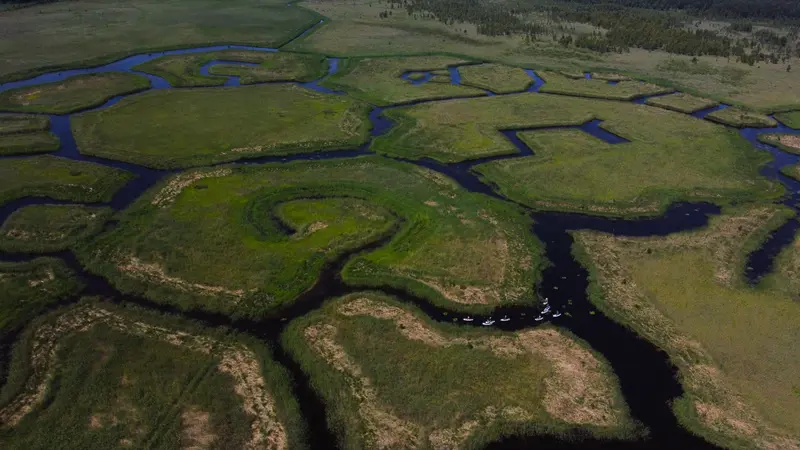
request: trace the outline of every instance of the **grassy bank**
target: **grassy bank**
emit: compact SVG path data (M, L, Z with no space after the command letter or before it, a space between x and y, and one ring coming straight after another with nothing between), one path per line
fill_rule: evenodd
M800 128L800 111L792 111L788 112L776 113L775 116L779 121L789 127L797 129Z
M0 45L0 77L27 77L41 72L40 68L53 71L68 67L102 64L133 54L166 49L183 48L219 44L247 44L271 47L279 46L321 19L317 14L302 8L287 5L284 0L232 0L223 4L213 0L198 0L188 3L178 1L144 0L132 4L123 0L100 1L94 0L79 0L68 2L58 2L3 13L0 19L0 29L4 30L4 38Z
M305 448L304 430L296 401L291 397L288 377L284 370L271 361L269 350L253 339L227 333L223 330L208 330L173 317L161 316L134 308L122 308L100 302L86 301L37 320L14 349L12 374L2 392L0 415L6 428L0 431L5 448L41 448L59 445L75 448L143 447L158 448Z
M83 153L159 168L171 168L196 166L267 155L281 155L357 147L367 139L370 126L367 117L369 106L346 96L332 96L311 91L292 85L262 85L229 89L201 89L156 91L123 100L109 109L82 114L72 120L76 140Z
M8 90L0 93L0 111L58 114L66 114L99 106L115 96L128 94L148 89L150 85L149 80L143 76L129 73L112 73L105 73L73 76L62 81Z
M790 245L779 258L776 270L754 288L741 281L746 255L767 238L767 234L794 216L794 211L774 206L753 206L714 218L708 229L672 235L664 238L625 238L590 232L576 233L577 255L590 268L592 301L607 314L630 327L665 350L680 371L680 380L687 392L674 407L682 423L693 431L728 449L796 445L800 433L798 417L798 340L796 323L800 316L800 307L795 300L797 245Z
M569 439L575 428L597 437L631 438L634 431L609 366L582 343L564 331L547 327L515 333L488 332L432 322L418 310L378 293L356 293L329 303L323 309L294 321L284 334L283 341L310 376L313 387L327 403L328 423L337 435L341 448L374 448L381 443L387 447L442 448L479 448L506 435L557 434Z
M795 154L800 154L800 136L787 134L775 133L777 134L761 134L757 136L759 141L777 147L783 151Z
M699 97L684 93L676 93L670 95L662 96L649 99L646 102L647 105L655 106L683 113L688 114L716 106L720 103L713 100Z
M707 115L706 119L726 125L739 128L765 128L777 126L777 121L765 115L738 108L732 107L716 111Z
M582 78L578 79L573 79L556 72L546 71L537 71L537 73L546 83L541 87L540 92L612 100L631 100L637 97L664 93L673 91L674 89L653 84L634 81L622 81L614 85L610 84L603 80Z
M324 266L347 251L395 235L385 246L360 256L345 269L344 281L359 284L388 284L413 289L439 303L466 310L487 309L499 304L531 302L542 259L539 245L529 233L530 222L518 209L462 191L451 180L428 170L375 157L337 161L303 162L194 171L172 177L149 192L121 215L119 226L77 249L80 259L88 268L109 278L120 289L185 308L201 308L241 316L263 316L285 306L314 284Z
M324 80L321 85L334 89L344 91L352 96L380 106L398 103L404 103L418 100L483 95L484 91L474 88L441 83L425 83L417 86L399 77L406 71L431 71L445 68L450 65L468 62L458 58L434 56L430 57L371 58L359 59L345 59L340 64L339 71Z
M534 81L520 68L507 66L496 64L481 64L479 65L468 65L459 68L462 83L468 85L489 90L495 93L507 93L523 91L527 89Z
M79 202L109 202L115 193L134 177L132 173L92 163L76 161L46 155L20 159L8 159L0 161L0 204L23 197L47 197L59 200L69 200Z
M80 205L32 205L14 211L0 227L0 251L23 252L53 252L67 249L79 240L98 233L112 213L110 208L89 207Z
M56 135L48 132L36 132L32 133L0 135L0 155L13 155L43 153L53 152L58 150L60 142Z

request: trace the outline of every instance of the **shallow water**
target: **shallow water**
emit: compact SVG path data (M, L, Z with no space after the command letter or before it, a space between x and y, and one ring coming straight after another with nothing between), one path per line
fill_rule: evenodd
M496 320L506 315L508 322L495 321L494 327L506 330L520 330L551 322L570 330L608 359L619 379L621 388L633 416L650 430L649 440L638 442L597 441L578 429L571 433L573 440L563 440L550 436L528 437L509 437L489 446L493 448L518 448L522 445L550 448L643 448L687 446L691 448L715 448L678 426L669 404L683 393L676 377L675 368L664 353L626 328L614 322L595 309L587 297L587 271L572 258L572 230L594 230L629 236L662 236L705 226L710 215L718 214L721 210L713 204L674 204L660 217L633 220L551 212L530 212L535 222L532 231L545 245L545 252L552 265L545 270L537 292L548 299L553 310L565 313L561 317L535 321L542 305L499 308L490 315ZM223 315L197 311L185 311L119 292L104 279L86 272L69 251L50 255L63 259L87 281L89 286L83 295L101 295L119 302L130 302L161 311L180 314L214 326L228 326L274 343L289 320L317 309L328 299L356 291L360 288L344 285L338 275L350 255L343 256L326 268L316 285L275 317L257 321L233 320ZM444 164L428 159L410 162L445 174L453 178L467 190L506 200L470 170L477 164L500 159L528 156L534 153L518 136L519 131L577 128L610 144L621 144L629 141L602 128L602 122L594 119L579 126L514 129L499 130L518 150L518 154L489 157L455 164ZM108 205L116 210L124 209L162 178L177 171L154 170L132 164L81 155L70 130L70 116L51 116L51 129L62 141L56 156L106 165L130 171L138 176L117 193ZM293 388L311 432L311 442L314 448L330 448L335 439L326 426L324 404L311 389L308 379L289 355L277 344L275 359L290 371L297 383ZM237 49L275 52L279 49L240 46L216 46L136 55L99 67L58 72L16 82L0 85L0 91L56 81L78 74L117 71L133 72L132 66L166 55ZM757 147L774 155L776 160L762 168L762 175L782 182L791 193L783 203L796 209L800 194L800 183L778 173L784 165L797 163L800 157L782 152L771 146L757 142L757 135L766 132L800 132L781 125L773 129L743 129L740 134ZM795 221L775 232L763 246L748 257L747 278L754 283L770 270L776 255L791 242L799 227ZM432 304L401 290L385 287L384 291L416 306L435 320L478 326L487 317L473 316L474 322L463 322L464 315ZM354 157L371 153L367 143L358 150L335 151L285 156L269 156L243 160L239 164L252 164ZM395 124L382 114L387 108L376 107L369 114L372 138L387 133ZM0 222L12 212L29 204L71 204L43 198L25 198L0 206ZM527 91L536 93L545 83L533 70L525 69L533 81ZM320 79L300 86L328 94L345 94L319 86ZM0 259L22 261L39 256L31 254L0 254ZM148 75L155 90L171 88L166 80ZM449 69L452 84L462 83L458 67L452 65ZM328 76L338 70L338 58L329 58ZM727 104L692 114L699 119ZM122 100L122 95L95 109L107 108ZM206 75L210 66L228 61L212 61L200 69ZM229 77L226 86L238 86L238 77ZM383 240L368 245L364 249L375 248L387 242ZM654 95L636 98L633 103L643 103ZM9 360L7 345L1 357ZM316 24L297 37L312 31Z

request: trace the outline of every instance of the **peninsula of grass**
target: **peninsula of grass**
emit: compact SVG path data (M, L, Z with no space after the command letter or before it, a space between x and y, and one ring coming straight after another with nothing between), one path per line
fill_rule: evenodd
M667 352L678 370L686 394L673 406L682 424L712 442L726 448L750 448L791 447L800 435L800 400L798 385L800 337L797 332L800 310L797 294L800 283L800 240L788 246L777 260L776 269L755 287L748 286L742 279L747 254L763 243L769 233L795 215L789 208L767 205L750 207L713 218L708 229L655 238L625 238L593 232L576 232L576 254L589 269L592 282L589 288L593 302L608 315L631 328Z
M53 252L67 249L78 241L99 232L112 213L110 208L91 207L80 205L32 205L24 207L13 212L0 227L0 251L15 252Z
M625 75L616 73L604 72L591 72L591 78L594 79L599 80L616 82L627 81L631 80L631 78Z
M370 106L347 96L326 95L293 85L260 85L229 89L158 90L126 99L107 109L82 114L72 119L73 132L82 153L158 168L174 168L204 165L268 155L279 155L354 148L368 140L370 124L367 118Z
M766 115L749 111L734 107L730 107L710 113L706 117L707 119L718 123L738 128L765 128L774 127L778 125L776 120Z
M306 448L305 431L296 401L291 395L288 373L271 359L270 351L255 339L203 328L174 317L156 315L136 308L124 308L88 299L76 305L45 316L30 326L14 350L10 376L0 395L0 436L6 449L49 448L56 442L67 448L115 448L120 447L165 449L184 448Z
M479 448L508 435L556 435L568 439L575 429L598 438L632 439L636 434L610 366L583 343L561 329L544 327L513 333L489 332L433 322L418 310L379 293L361 292L330 302L320 310L292 322L282 337L283 342L311 379L311 384L327 404L328 425L336 434L340 448L375 448L380 444L387 448Z
M769 133L767 134L758 134L757 139L761 142L775 146L786 152L796 154L800 154L800 135L785 134L779 133Z
M49 128L50 122L48 116L34 115L30 115L4 114L0 116L0 136L12 134L25 133L32 133L45 131Z
M525 91L534 81L527 75L523 69L497 64L480 64L478 65L468 65L459 67L462 85L463 84L488 90L495 93L507 93Z
M242 66L227 64L214 65L209 70L210 74L215 75L236 76L240 77L240 83L245 85L266 82L285 81L308 82L322 78L327 73L328 65L327 60L323 55L300 54L282 52L265 54L266 58L256 66Z
M321 84L326 87L347 92L351 96L364 100L379 106L424 100L485 95L483 90L466 86L438 83L426 83L415 85L399 77L404 73L410 71L432 71L445 68L449 65L461 64L468 61L450 57L427 56L425 57L404 57L382 58L348 59L342 60L338 72L327 77Z
M774 114L774 117L782 123L787 126L796 129L800 129L800 111L791 111L789 112L783 112Z
M110 201L114 194L136 176L123 170L87 162L71 160L48 155L25 158L0 160L0 204L25 197L47 197L59 200L93 203Z
M277 313L314 285L326 265L352 251L380 243L381 247L361 254L344 268L344 281L356 285L389 285L410 290L441 305L468 311L486 310L501 305L534 302L533 291L543 259L539 242L529 233L530 221L518 208L461 190L455 182L435 172L374 156L353 159L226 167L185 172L162 182L121 214L119 226L75 248L79 258L89 270L107 277L119 289L187 309L199 308L239 316L260 317Z
M150 81L145 77L136 74L112 72L74 76L61 81L8 90L0 93L0 111L40 113L51 114L67 114L99 106L116 96L129 94L149 89Z
M546 83L540 88L540 92L572 96L616 100L631 100L638 97L667 93L674 91L674 89L649 83L641 83L637 81L622 81L613 85L599 79L589 79L583 78L573 79L556 72L544 71L536 72Z
M6 156L11 155L45 153L57 151L60 145L60 142L57 136L49 132L35 132L33 133L21 133L4 135L0 134L0 155Z
M689 114L719 105L719 103L713 100L695 96L684 93L677 93L653 98L645 100L647 105L659 107L687 114Z

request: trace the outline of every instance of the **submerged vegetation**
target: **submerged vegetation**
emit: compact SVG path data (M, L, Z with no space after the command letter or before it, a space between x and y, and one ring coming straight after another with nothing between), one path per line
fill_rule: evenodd
M75 137L83 153L159 168L189 167L268 155L284 155L294 153L353 148L367 140L369 127L367 117L368 105L346 96L325 95L292 85L261 85L227 89L203 89L155 91L126 99L107 109L83 114L73 119Z
M365 292L353 294L329 303L322 310L294 321L283 336L283 341L311 377L311 384L327 403L330 427L336 432L341 448L394 448L407 446L417 448L478 448L505 435L568 434L576 426L600 437L631 437L635 432L608 364L565 331L554 328L540 328L514 333L484 332L430 321L417 310L381 294Z

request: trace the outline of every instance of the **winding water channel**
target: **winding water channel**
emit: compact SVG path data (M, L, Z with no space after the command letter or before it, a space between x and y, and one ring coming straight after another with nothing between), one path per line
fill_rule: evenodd
M505 330L519 330L550 322L567 329L586 341L609 361L620 382L621 388L632 415L650 431L647 440L633 442L596 440L577 428L567 440L550 436L510 437L491 444L490 448L517 448L521 445L551 448L717 448L679 426L669 404L683 393L674 368L664 352L593 308L587 297L588 273L572 256L571 230L596 230L624 236L660 236L706 226L709 216L721 212L718 207L707 203L673 205L660 217L630 220L576 214L529 211L535 222L531 231L544 243L546 255L552 265L545 270L537 292L549 299L553 309L567 313L560 317L537 322L538 307L502 307L492 313L493 318L508 316L511 321L494 323L496 327ZM344 255L326 267L316 284L277 316L257 321L232 319L226 316L202 311L184 311L146 299L120 293L103 278L85 271L70 251L47 254L62 259L88 283L81 295L57 305L69 304L86 295L99 295L115 302L127 302L188 317L213 327L224 326L256 336L274 347L276 360L290 371L296 382L293 387L310 430L312 448L332 448L336 441L326 424L324 404L311 388L308 378L279 344L279 336L289 321L319 308L326 300L360 290L342 282L338 275L352 254L384 245L391 236ZM62 142L55 156L124 169L137 175L106 204L115 210L122 210L162 178L178 171L159 170L81 154L72 135L69 115L50 115L51 130ZM134 66L163 56L233 49L274 52L279 49L231 45L195 48L135 55L103 66L56 72L0 85L0 91L58 81L75 75L109 72L133 72L150 78L152 90L173 88L162 78L133 71ZM493 187L483 183L471 169L477 164L499 159L524 157L534 152L518 138L517 133L535 128L498 130L519 150L518 154L497 156L453 164L444 164L428 159L407 162L432 169L451 177L467 190L482 193L506 201ZM798 163L800 156L789 154L757 141L759 133L800 133L780 124L770 129L741 129L740 134L758 148L771 153L775 159L760 170L764 176L781 182L789 193L781 203L798 210L800 183L780 173L780 167ZM800 226L794 219L774 232L762 247L749 255L745 277L753 284L770 271L776 255L791 242ZM371 153L369 142L358 149L283 156L261 157L238 162L244 164L354 157ZM418 307L434 320L451 322L465 315L436 306L403 290L386 287L382 290ZM69 204L76 203L29 197L0 205L0 223L20 207L37 204ZM602 128L600 119L574 127L613 145L628 141ZM384 110L402 105L374 108L369 115L373 138L386 132L395 124L383 116ZM434 78L430 72L406 72L401 77L416 86ZM25 262L42 254L0 254L0 260ZM533 81L526 92L536 93L545 83L532 69L525 69ZM10 345L17 334L12 333L0 344L0 356L8 362ZM334 95L344 95L321 86L317 80L299 86ZM461 79L457 65L448 67L452 83L460 85ZM202 66L201 73L207 76L209 68L217 64L249 64L216 60ZM721 106L691 114L702 121L708 113L728 106ZM338 58L329 58L329 75L338 71ZM224 87L239 86L239 77L228 77ZM473 323L457 321L464 326L478 326L485 317L476 317ZM108 108L124 97L115 97L96 109ZM644 103L648 97L640 97L633 102ZM297 36L310 32L318 23Z

